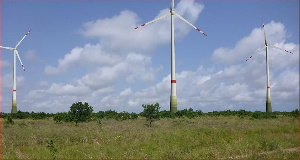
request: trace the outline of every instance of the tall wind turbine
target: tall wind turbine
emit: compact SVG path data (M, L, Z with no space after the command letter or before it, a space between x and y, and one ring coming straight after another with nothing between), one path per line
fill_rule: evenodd
M17 113L17 109L16 92L16 56L17 56L21 64L24 71L25 71L25 69L18 52L17 49L17 48L25 38L30 32L31 31L30 29L16 45L13 49L13 47L6 47L0 46L1 48L11 50L14 52L14 58L13 75L13 86L12 103L12 108L11 113Z
M267 43L267 41L265 29L264 21L262 21L263 25L264 35L265 41L265 45L255 53L246 60L247 61L251 59L252 57L260 52L264 49L266 49L266 68L267 80L267 84L266 101L266 112L272 112L271 101L270 90L269 73L268 55L268 48L269 46L286 52L289 53L293 54L293 52L288 51Z
M207 36L207 35L198 28L185 19L180 15L174 11L174 0L172 0L170 10L170 12L159 17L140 26L135 28L135 29L139 29L137 28L142 27L152 23L168 17L170 16L171 18L171 87L170 106L170 111L173 112L177 112L177 104L176 87L175 68L175 52L174 33L174 24L173 17L174 15L195 29L200 32L204 35Z

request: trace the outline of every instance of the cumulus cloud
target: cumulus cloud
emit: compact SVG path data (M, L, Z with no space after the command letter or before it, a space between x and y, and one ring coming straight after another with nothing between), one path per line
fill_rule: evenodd
M46 91L50 94L55 95L84 95L88 93L89 89L87 87L80 83L75 85L71 84L59 84L55 83L50 86L50 88Z
M134 92L130 89L132 88L127 88L121 92L120 93L121 96L127 96L132 94Z
M87 44L83 47L76 47L67 54L63 58L58 60L58 67L47 65L44 71L46 75L58 75L64 73L73 68L91 66L97 66L110 67L122 62L126 58L129 62L132 54L133 53L143 53L143 55L151 55L157 47L170 42L170 18L163 19L160 22L154 23L142 29L136 30L134 28L142 23L136 14L131 11L125 10L120 12L120 14L110 18L100 19L93 21L87 22L83 24L83 29L80 31L83 36L91 38L98 38L100 43L93 45ZM204 5L191 1L180 1L176 7L176 11L192 23L194 23L203 9ZM184 22L177 18L175 18L175 22L176 38L181 38L188 34L191 28ZM144 81L153 81L155 75L148 74L144 74L141 79ZM163 9L158 15L164 14L170 11L167 9ZM132 75L128 77L127 81L134 81L135 77ZM139 71L137 67L134 72L146 72L144 71ZM142 58L140 56L131 58Z
M102 48L99 44L95 45L87 44L83 47L77 47L71 50L71 52L65 55L63 59L59 59L58 62L58 66L56 67L50 66L46 66L45 71L46 75L55 75L63 73L72 68L85 67L101 65L111 65L117 63L121 61L121 58L113 54L108 53L102 49Z
M84 28L81 32L84 36L89 37L99 38L100 44L107 48L111 50L116 51L123 53L129 51L136 51L141 52L150 53L158 46L166 44L170 41L170 18L166 18L141 29L136 30L133 28L147 22L145 20L141 21L135 13L131 11L125 10L118 15L111 18L101 19L94 21L87 22L84 24ZM194 23L203 9L204 5L197 3L193 1L180 1L176 7L176 11L192 23ZM176 37L182 37L186 35L190 30L190 26L189 26L177 18L176 18L174 23L176 23L175 27L176 33ZM169 12L169 9L163 9L156 17L160 16Z
M251 54L255 53L255 51L264 46L264 32L262 27L258 28L256 28L252 30L252 32L248 36L243 38L239 41L236 44L234 48L231 48L221 47L213 51L212 60L216 62L226 64L230 64L245 61ZM277 22L271 21L271 22L265 25L267 39L268 43L272 44L279 43L284 43L285 38L287 37L285 28L283 24L279 22ZM290 46L289 49L294 49L295 46Z

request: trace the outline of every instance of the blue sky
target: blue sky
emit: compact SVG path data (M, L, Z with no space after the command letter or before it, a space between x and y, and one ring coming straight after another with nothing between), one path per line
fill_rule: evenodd
M18 50L27 72L23 72L19 62L17 62L17 96L18 110L40 112L57 112L68 111L72 103L80 101L87 102L92 105L95 111L112 109L117 111L142 112L142 104L159 102L162 110L169 110L170 82L170 19L167 18L136 30L134 28L163 14L168 13L171 1L167 0L127 1L106 1L102 0L84 1L17 1L1 0L1 46L14 46L28 30L32 30L19 47ZM207 38L178 19L175 19L175 45L178 109L192 108L206 112L217 110L265 110L266 90L265 56L264 51L258 54L249 62L245 61L248 57L264 45L262 25L262 20L265 21L267 38L268 42L284 49L291 50L295 54L290 54L274 49L269 49L270 63L270 75L272 106L274 111L289 111L299 108L299 0L282 1L213 1L187 0L175 1L175 10L184 17L207 34ZM10 112L11 107L13 54L10 50L1 49L1 112Z

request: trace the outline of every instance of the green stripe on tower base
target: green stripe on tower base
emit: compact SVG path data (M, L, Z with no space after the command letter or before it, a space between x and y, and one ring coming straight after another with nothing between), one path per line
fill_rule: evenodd
M170 99L170 112L174 112L173 113L177 112L177 97L175 96L171 96Z
M16 100L12 100L12 108L11 113L17 113L17 104Z
M266 112L272 112L271 102L271 98L268 97L266 103Z

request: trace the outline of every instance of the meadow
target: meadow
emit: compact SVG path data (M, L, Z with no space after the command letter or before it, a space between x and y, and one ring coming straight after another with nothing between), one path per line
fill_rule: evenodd
M75 124L74 122L63 122L55 123L51 117L44 119L14 119L14 124L10 124L4 123L5 119L1 118L1 159L111 159L120 159L120 158L133 159L222 159L299 159L299 117L277 115L277 118L257 119L250 117L226 116L209 116L205 115L192 118L183 117L179 118L162 118L153 122L152 128L143 116L136 119L123 120L105 119L97 120Z

